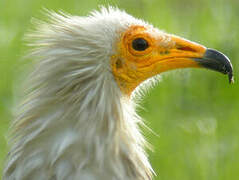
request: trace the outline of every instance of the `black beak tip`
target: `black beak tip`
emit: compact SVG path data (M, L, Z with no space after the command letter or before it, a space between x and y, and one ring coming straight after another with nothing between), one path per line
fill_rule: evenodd
M234 82L234 78L233 73L229 73L228 76L230 85L231 84L235 83Z
M202 66L206 68L220 72L224 74L227 74L229 79L229 83L233 83L234 82L233 75L233 67L228 57L222 53L216 50L212 49L207 49L203 57L204 58L196 58L195 60Z

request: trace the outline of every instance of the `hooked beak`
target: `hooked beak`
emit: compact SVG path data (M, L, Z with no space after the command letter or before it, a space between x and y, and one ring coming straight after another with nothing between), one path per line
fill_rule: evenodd
M233 68L231 63L228 57L222 53L218 51L213 49L207 48L201 45L184 39L176 36L171 35L171 40L175 43L174 46L169 49L166 56L165 54L162 58L161 54L157 63L161 69L158 71L162 72L174 69L192 67L200 68L205 68L219 72L225 74L227 74L229 79L229 83L233 83L234 82L233 77Z
M226 56L222 53L216 50L207 48L202 58L191 58L195 61L198 62L199 65L208 69L209 69L220 72L220 73L227 74L229 79L229 83L233 83L233 68L231 63L228 57Z

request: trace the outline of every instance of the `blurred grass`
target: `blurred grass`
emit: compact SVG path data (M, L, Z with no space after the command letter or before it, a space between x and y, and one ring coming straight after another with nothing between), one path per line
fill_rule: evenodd
M145 95L141 103L143 109L139 109L139 113L147 120L146 124L154 130L160 137L145 130L145 134L148 140L153 146L155 152L150 152L150 159L158 176L154 179L167 180L237 180L239 176L239 92L239 87L237 79L239 52L239 1L233 0L216 0L212 1L204 0L120 0L102 1L90 0L86 1L74 0L33 0L1 0L0 5L0 127L0 171L3 166L4 157L7 152L5 137L11 118L11 111L14 100L13 91L20 82L19 76L23 76L18 69L24 69L25 65L20 60L26 49L22 39L23 35L31 26L30 21L31 17L41 17L40 10L44 7L55 10L63 10L72 14L85 15L100 4L108 4L115 5L138 17L143 19L168 32L176 34L221 51L228 55L234 65L236 83L228 86L227 77L214 72L203 70L185 70L167 73L163 77L163 81L155 88Z

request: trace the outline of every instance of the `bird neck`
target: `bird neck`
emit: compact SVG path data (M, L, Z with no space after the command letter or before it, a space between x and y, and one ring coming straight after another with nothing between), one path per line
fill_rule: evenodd
M135 111L135 106L133 102L129 97L123 96L116 85L111 83L113 80L105 81L105 83L96 91L95 87L90 90L79 104L74 104L75 112L71 113L76 115L72 124L71 128L75 130L76 134L76 143L73 144L80 144L76 149L75 153L79 155L79 146L82 154L80 158L85 164L80 165L84 167L91 166L93 161L95 166L100 172L109 172L110 176L104 179L114 179L150 180L152 176L152 170L144 150L145 142L144 138L140 132L139 126L142 122ZM72 105L69 104L70 109Z
M77 169L78 174L83 174L83 169L88 175L94 169L94 174L96 178L101 176L104 171L104 177L98 179L150 180L152 176L152 170L144 150L145 141L138 127L141 122L135 111L133 102L127 97L122 96L116 84L112 84L112 80L101 79L102 84L99 83L95 86L88 86L87 91L80 89L86 85L80 85L76 91L63 91L62 93L51 91L47 87L49 94L43 89L37 91L37 93L33 93L22 108L25 109L18 118L15 124L15 141L10 154L10 158L17 156L11 163L5 172L11 171L17 163L22 163L22 167L27 166L28 161L32 161L39 157L43 160L38 166L47 167L60 167L66 163L70 173L72 169ZM36 170L29 168L23 176L27 173L31 174Z

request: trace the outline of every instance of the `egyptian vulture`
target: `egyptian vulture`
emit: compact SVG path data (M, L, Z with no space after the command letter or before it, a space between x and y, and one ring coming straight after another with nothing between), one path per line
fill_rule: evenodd
M10 141L10 148L3 175L3 180L152 180L154 172L149 162L145 149L146 142L140 131L138 126L143 123L136 113L132 95L135 94L135 89L143 82L150 82L151 78L163 72L180 68L207 68L229 75L229 81L233 81L232 66L228 58L219 52L171 34L166 33L141 20L135 18L116 8L110 7L106 8L102 7L99 11L94 11L87 17L74 16L62 13L48 12L48 21L35 21L35 30L27 36L33 49L29 56L37 62L26 86L27 94L20 106L15 120L12 125Z

